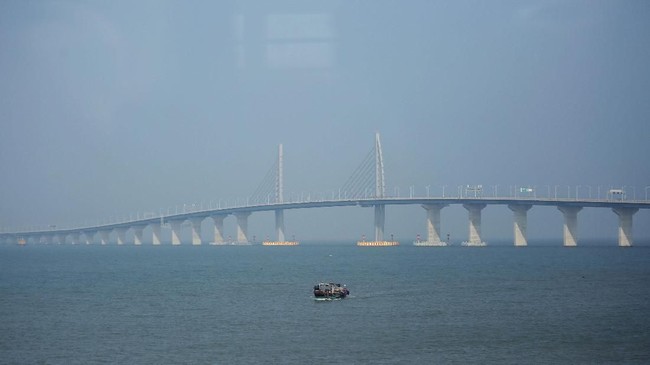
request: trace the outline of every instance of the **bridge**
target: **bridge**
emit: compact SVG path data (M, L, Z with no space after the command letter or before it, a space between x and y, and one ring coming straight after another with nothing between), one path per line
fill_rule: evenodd
M142 245L144 228L150 227L153 245L161 245L161 228L165 226L171 228L171 245L181 245L181 227L188 222L191 230L191 245L201 245L204 240L201 236L201 223L208 218L214 222L213 235L207 240L212 244L249 244L248 229L248 218L253 213L271 211L275 213L276 240L268 244L298 244L285 241L284 211L290 209L304 209L353 206L374 208L374 240L366 244L382 243L393 244L384 240L385 210L388 205L421 205L426 213L427 240L417 240L414 244L420 246L444 246L448 243L441 238L441 211L449 205L460 204L468 211L468 239L463 244L467 246L485 246L481 236L481 212L488 205L506 205L513 213L513 240L515 246L527 246L527 213L534 206L555 206L563 215L563 245L569 247L578 245L578 213L584 208L610 208L618 217L618 245L624 247L633 245L633 216L640 209L650 209L650 200L627 200L625 191L621 189L609 189L606 198L586 199L572 198L557 198L557 189L552 199L549 186L547 197L538 198L531 187L515 187L515 196L498 196L496 186L492 197L484 196L482 185L469 185L459 186L456 196L445 196L444 189L441 197L417 196L411 191L410 197L389 196L385 190L383 158L379 134L376 134L374 146L359 166L341 188L336 196L316 198L309 196L285 200L283 188L283 148L279 145L278 158L254 193L242 204L226 207L214 207L194 209L177 213L124 220L119 222L68 228L57 228L52 226L46 229L26 230L0 233L0 240L9 243L65 243L69 240L73 244L83 243L92 244L97 240L102 244L108 244L112 232L118 245L126 244L126 234L130 229L133 234L133 244ZM224 219L231 215L236 218L237 231L236 240L227 243L223 236Z

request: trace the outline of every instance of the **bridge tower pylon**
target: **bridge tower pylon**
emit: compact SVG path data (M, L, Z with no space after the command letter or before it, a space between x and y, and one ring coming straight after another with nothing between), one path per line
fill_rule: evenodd
M385 198L385 188L384 169L382 149L381 145L380 136L379 132L376 132L375 139L375 197L380 198Z
M254 196L258 202L262 201L262 204L274 204L279 206L274 211L275 217L276 241L265 240L261 243L266 246L289 246L298 245L298 242L290 242L285 239L284 209L280 206L285 203L284 198L284 160L283 145L279 143L278 150L278 155L276 162L267 175L264 181L257 190Z
M278 150L278 158L276 179L275 200L276 204L281 204L284 202L283 193L283 146L284 145L280 144ZM285 232L284 219L284 209L276 209L275 212L276 237L278 242L285 242L285 237L284 230Z
M379 132L376 132L375 137L375 197L380 199L385 197L385 191L384 168L380 136ZM374 205L375 221L375 242L384 242L385 211L385 205L381 204Z
M345 186L351 188L353 198L370 198L381 199L385 198L385 184L383 155L379 131L376 131L374 149L353 175ZM384 241L385 213L385 204L374 204L374 217L375 239L373 242L360 241L356 244L359 246L393 246L398 245L398 242L388 241ZM371 175L374 171L374 192L373 196L368 196L366 185L363 183L368 180L363 174ZM374 160L374 168L371 169L372 160Z

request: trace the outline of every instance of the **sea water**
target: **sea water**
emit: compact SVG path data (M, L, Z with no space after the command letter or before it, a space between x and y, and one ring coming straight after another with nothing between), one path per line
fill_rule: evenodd
M650 247L585 246L574 248L555 246L427 247L402 246L375 248L325 242L291 247L236 246L56 246L50 245L0 246L0 364L299 364L322 363L386 364L477 363L519 364L526 363L650 363ZM348 285L350 296L340 301L315 301L312 294L313 284L328 280Z

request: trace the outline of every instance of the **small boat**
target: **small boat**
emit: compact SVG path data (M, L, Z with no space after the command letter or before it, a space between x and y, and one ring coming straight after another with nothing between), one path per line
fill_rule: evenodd
M336 283L320 283L315 285L313 289L314 296L318 299L340 299L344 298L349 295L349 291L346 286Z

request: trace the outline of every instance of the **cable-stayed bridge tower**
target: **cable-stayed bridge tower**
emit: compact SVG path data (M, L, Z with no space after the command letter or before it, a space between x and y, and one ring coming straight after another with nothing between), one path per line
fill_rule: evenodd
M385 198L385 189L384 168L380 136L378 131L375 136L375 148L374 146L375 154L375 198L380 199ZM384 242L385 209L385 204L375 204L374 208L375 238L375 242Z
M276 204L284 204L283 187L283 146L284 145L280 144L278 150L278 158L276 179L275 190L275 196ZM277 239L277 242L285 242L285 238L284 213L284 209L275 209L275 223Z
M380 135L377 131L375 135L375 142L373 147L361 163L346 182L341 189L344 199L353 199L376 200L377 202L371 205L374 207L374 216L375 240L369 242L361 241L357 244L361 246L388 246L397 245L397 242L389 242L384 240L385 210L385 205L382 201L385 197L385 182L383 156Z
M279 207L274 210L275 215L276 241L264 241L263 244L268 246L283 245L296 245L299 243L292 241L290 242L285 240L284 210L282 206L284 203L284 185L283 172L284 168L283 155L283 146L281 143L278 148L278 157L274 164L267 173L264 179L255 192L249 199L250 204L271 205L276 205Z

